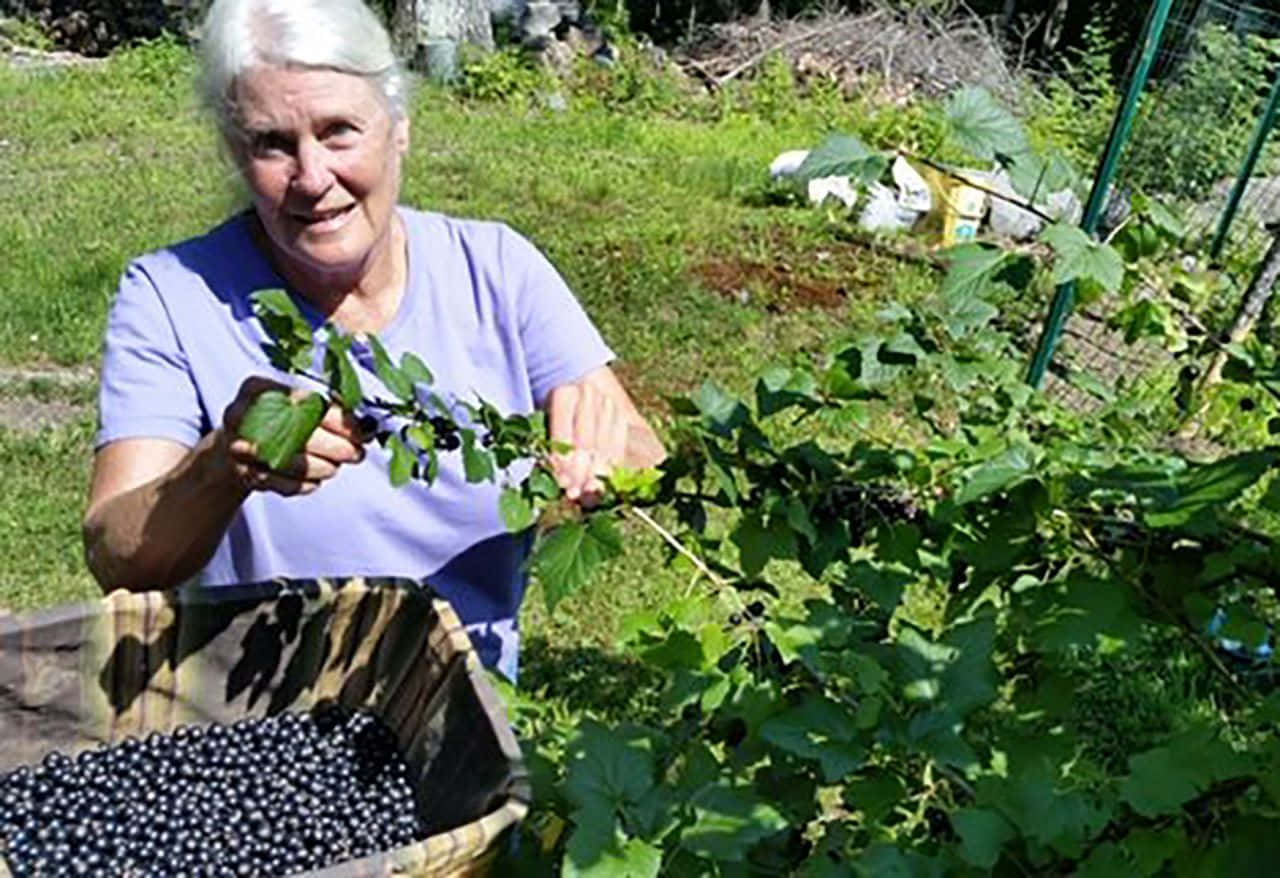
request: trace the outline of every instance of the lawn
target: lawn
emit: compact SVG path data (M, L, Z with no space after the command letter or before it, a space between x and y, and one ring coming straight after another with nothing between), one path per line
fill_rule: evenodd
M933 270L835 237L836 217L804 207L770 205L766 186L768 162L781 150L814 144L831 127L874 131L887 118L864 105L831 99L800 101L779 113L777 87L756 96L744 91L732 107L669 96L665 112L642 112L571 94L566 111L549 110L536 100L472 100L425 87L413 106L413 140L402 200L414 207L505 221L531 238L558 266L620 356L619 369L647 414L662 421L666 395L687 391L709 377L743 391L765 363L790 357L808 360L866 324L887 296L909 301L933 289ZM207 229L242 204L242 193L193 94L191 58L183 48L161 44L119 53L100 66L40 72L0 69L0 239L8 243L0 268L0 369L94 369L114 284L130 257ZM0 425L3 533L0 537L0 605L26 609L89 596L96 592L79 559L78 525L92 441L92 382L82 382L67 393L79 396L72 424L40 431ZM666 571L659 541L637 534L602 586L574 599L549 619L535 590L525 612L532 640L567 649L610 644L619 623L632 609L663 604L688 579ZM11 410L40 395L19 381L0 383Z
M990 874L998 860L1024 874L1064 874L1144 856L1156 870L1227 841L1225 857L1274 835L1276 698L1273 671L1237 654L1230 669L1203 632L1214 608L1234 600L1232 638L1265 639L1280 619L1273 602L1276 489L1263 494L1280 452L1257 441L1274 412L1269 404L1236 411L1238 395L1262 393L1248 374L1227 399L1231 447L1253 450L1199 469L1146 442L1179 414L1164 400L1127 393L1084 418L1027 389L1020 352L1061 269L1095 283L1121 256L1071 228L1049 230L1087 256L1086 272L1053 247L958 247L945 276L920 239L865 240L844 212L801 205L767 182L769 160L840 129L878 147L937 145L938 104L883 106L817 88L803 96L776 66L711 98L669 76L579 70L573 88L498 63L451 92L423 87L416 96L403 202L416 207L509 222L548 253L619 354L621 375L660 430L675 431L668 400L710 380L747 399L765 366L795 366L757 408L762 431L732 398L708 391L672 446L675 460L714 474L654 514L703 548L725 578L669 555L664 541L627 518L624 554L550 613L537 582L525 604L522 686L508 701L543 797L533 826L570 825L560 852L582 867L625 855L699 875L704 864L760 855L830 870L843 854L876 874L929 874L905 863L967 864L959 874ZM99 66L35 73L0 69L0 297L0 606L27 610L96 594L80 558L78 527L92 450L94 369L114 284L130 257L210 228L244 200L192 95L190 55L163 42L119 53ZM1280 374L1273 349L1256 349L1258 375ZM692 505L710 526L671 524ZM835 565L815 560L830 542L844 554ZM1121 265L1111 291L1144 266ZM628 786L600 809L596 791ZM976 261L987 277L956 283ZM1051 123L1028 120L1039 145Z

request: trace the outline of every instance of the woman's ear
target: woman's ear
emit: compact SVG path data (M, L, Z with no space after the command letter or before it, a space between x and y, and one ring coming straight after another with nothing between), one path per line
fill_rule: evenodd
M407 116L395 120L393 130L393 141L399 154L403 156L407 155L410 143L410 122Z

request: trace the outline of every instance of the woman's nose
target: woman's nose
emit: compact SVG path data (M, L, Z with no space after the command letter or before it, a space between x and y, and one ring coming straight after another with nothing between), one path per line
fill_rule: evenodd
M320 144L314 141L302 141L297 148L297 163L294 176L290 184L295 191L304 196L317 197L324 194L332 183L333 176L326 162L326 152Z

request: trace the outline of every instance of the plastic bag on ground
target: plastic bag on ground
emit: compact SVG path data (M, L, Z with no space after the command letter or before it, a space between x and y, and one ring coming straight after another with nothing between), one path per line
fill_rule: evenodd
M810 180L807 189L810 202L819 206L829 198L834 198L842 202L846 207L851 208L855 207L858 199L858 194L849 176L833 176Z

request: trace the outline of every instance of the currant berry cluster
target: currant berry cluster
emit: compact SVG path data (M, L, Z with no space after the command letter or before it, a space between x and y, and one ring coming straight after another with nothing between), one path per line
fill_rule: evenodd
M233 876L286 875L319 868L401 846L426 837L426 828L418 816L408 769L388 728L372 714L330 707L310 713L289 713L204 728L188 727L81 753L74 759L59 753L49 754L39 766L19 768L0 779L0 848L14 876Z

